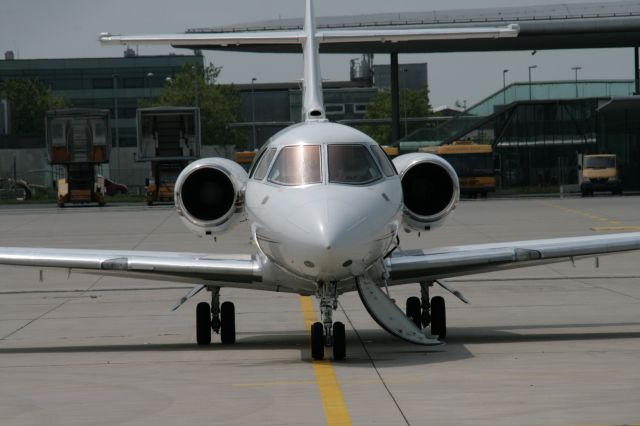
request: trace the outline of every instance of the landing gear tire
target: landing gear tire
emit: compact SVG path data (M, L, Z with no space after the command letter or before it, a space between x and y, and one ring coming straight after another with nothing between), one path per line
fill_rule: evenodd
M346 340L345 327L342 322L334 322L333 325L333 359L339 361L344 360L346 356Z
M436 296L432 298L430 303L431 307L431 335L437 335L441 339L445 339L447 331L446 322L446 313L445 300L440 296Z
M196 319L197 345L207 345L211 343L211 313L210 306L207 302L202 302L197 305L196 312Z
M231 344L235 343L236 338L235 331L235 308L233 303L228 301L221 304L220 313L220 330L221 342L224 344Z
M315 322L311 328L311 355L314 360L323 360L324 356L324 329L323 324L319 322Z
M407 317L413 321L418 328L421 328L421 303L420 298L416 297L409 297L406 301L406 313Z

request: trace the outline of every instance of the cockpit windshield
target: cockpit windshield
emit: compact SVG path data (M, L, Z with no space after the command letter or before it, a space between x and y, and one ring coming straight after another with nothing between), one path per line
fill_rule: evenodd
M330 183L352 184L353 185L366 184L377 180L381 178L381 174L369 150L363 145L330 144L327 146L328 152L328 175Z
M321 162L321 151L320 146L314 145L298 145L285 147L281 149L269 175L269 180L274 183L284 185L301 185L318 183L322 183Z

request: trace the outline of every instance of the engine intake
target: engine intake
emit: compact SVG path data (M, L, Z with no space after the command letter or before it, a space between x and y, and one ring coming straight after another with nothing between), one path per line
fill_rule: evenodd
M235 224L242 215L244 208L244 187L248 177L246 171L238 164L230 160L222 158L206 158L192 163L183 170L178 177L175 187L175 202L178 213L187 227L200 236L218 234L223 233Z
M446 216L454 210L459 199L459 182L457 174L453 168L447 161L436 155L427 153L413 153L396 157L393 162L400 174L402 185L404 204L403 220L406 227L416 230L427 230L441 224Z

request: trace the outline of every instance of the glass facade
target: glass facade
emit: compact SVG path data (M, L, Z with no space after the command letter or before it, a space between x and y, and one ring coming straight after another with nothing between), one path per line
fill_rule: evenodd
M109 109L111 113L112 137L114 146L116 134L115 125L119 128L119 145L123 147L136 147L135 112L139 105L139 100L158 96L163 88L167 78L172 78L181 70L184 64L194 64L203 65L203 56L166 55L166 56L140 56L113 58L36 59L0 61L0 80L19 79L35 79L50 87L54 94L61 96L70 101L71 107ZM118 119L116 123L114 111L117 101Z

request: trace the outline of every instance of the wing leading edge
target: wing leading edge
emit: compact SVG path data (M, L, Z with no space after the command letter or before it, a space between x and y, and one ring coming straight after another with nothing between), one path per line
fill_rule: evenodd
M627 251L640 250L640 232L635 233L613 234L595 236L560 238L449 247L430 250L405 252L387 259L386 264L391 276L391 284L399 284L412 282L433 280L450 277L532 266L540 264L561 262L573 258L589 257Z

